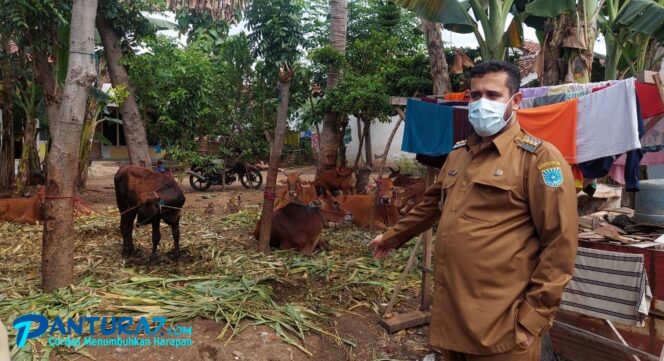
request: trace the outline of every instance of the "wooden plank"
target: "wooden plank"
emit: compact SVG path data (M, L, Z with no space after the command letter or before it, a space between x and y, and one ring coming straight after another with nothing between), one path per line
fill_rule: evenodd
M427 311L420 311L418 310L406 313L394 315L393 317L386 319L380 319L380 325L387 330L386 331L390 333L394 333L400 331L404 329L416 327L428 324L430 321L431 313Z
M431 286L432 288L432 274L423 271L421 286L421 295L420 310L425 311L429 309L432 303ZM426 269L432 269L432 242L433 238L432 233L432 229L428 229L422 236L424 246L423 255L423 267ZM432 167L427 167L427 175L425 180L425 184L427 189L432 185L436 176L436 170Z
M571 336L578 341L594 345L600 346L606 350L607 355L617 352L625 353L629 355L637 356L644 360L653 361L659 361L659 357L629 346L624 345L620 343L607 338L568 324L558 321L554 321L554 329L560 332L563 332L569 336ZM560 350L563 354L564 357L564 350Z
M602 320L604 324L608 326L612 332L621 343L626 346L630 346L629 345L620 333L616 328L611 321L607 320ZM632 356L635 361L640 361L640 360L637 356L633 355Z
M653 84L655 84L655 81L654 77L657 72L648 70L644 70L637 75L637 81L644 83Z
M600 225L600 218L592 216L593 215L587 215L585 216L579 217L578 222L579 222L579 226L593 230L598 228Z

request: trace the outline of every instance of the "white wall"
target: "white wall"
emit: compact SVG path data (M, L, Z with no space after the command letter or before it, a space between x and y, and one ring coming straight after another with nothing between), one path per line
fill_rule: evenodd
M390 123L381 123L377 122L371 125L371 131L370 129L373 155L380 155L384 152L386 144L391 133L399 118L398 116L393 116ZM402 122L393 139L388 156L387 162L399 160L404 157L411 158L415 158L415 154L401 151L402 142L405 122ZM347 146L346 154L348 163L352 165L357 154L359 142L357 130L357 121L355 117L349 116L349 125L352 130L352 141ZM364 162L364 151L363 149L360 163ZM373 164L377 164L375 160Z

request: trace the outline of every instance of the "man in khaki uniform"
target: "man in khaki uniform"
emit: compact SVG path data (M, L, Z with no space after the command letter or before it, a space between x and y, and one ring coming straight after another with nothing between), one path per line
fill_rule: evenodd
M551 326L565 286L571 278L578 241L576 195L571 169L555 146L524 133L514 116L522 97L519 91L519 71L514 65L503 62L488 62L477 65L471 72L469 119L476 133L454 146L435 183L426 191L424 200L392 228L369 243L374 248L374 256L380 258L432 226L438 220L434 260L434 279L435 291L430 328L430 345L441 350L446 361L499 361L540 360L541 337Z

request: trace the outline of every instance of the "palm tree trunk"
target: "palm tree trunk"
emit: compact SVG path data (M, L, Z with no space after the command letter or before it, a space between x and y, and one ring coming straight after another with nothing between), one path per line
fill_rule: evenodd
M441 31L442 27L440 23L433 23L423 19L421 19L426 39L428 53L431 66L431 72L433 83L433 94L438 95L444 94L450 91L451 85L448 73L448 65L445 57Z
M366 166L371 168L373 164L373 160L372 145L370 128L371 124L371 120L370 119L366 119L364 120L365 124L364 126L365 148L365 152Z
M135 91L130 83L126 68L121 64L122 52L120 46L121 39L116 32L111 21L105 18L102 13L98 15L96 24L100 35L108 63L109 73L113 87L124 86L129 90L129 96L122 104L121 111L123 122L123 127L127 146L131 164L150 166L150 162L145 125L141 118L135 95Z
M337 165L339 139L343 136L340 132L339 119L339 114L332 112L326 112L324 116L322 132L320 141L321 149L318 166L318 172L333 168ZM340 53L345 53L346 47L347 21L348 17L347 0L330 0L330 42L332 47ZM328 73L327 86L325 91L331 91L337 84L341 75L339 69L331 68Z
M290 86L293 74L291 70L282 70L280 75L279 90L279 95L280 101L277 116L274 139L271 146L269 166L266 178L265 195L262 208L260 228L259 251L265 254L269 253L270 249L270 234L276 189L276 181L278 173L279 163L282 154L287 125L288 115L288 108L290 93Z
M56 130L52 134L52 146L48 159L48 173L46 185L46 198L44 204L45 221L44 225L42 251L42 287L44 291L50 292L57 288L67 286L75 282L74 261L73 198L77 177L78 153L82 128L85 115L88 88L96 78L94 58L94 25L97 6L97 0L73 0L70 40L70 51L67 75Z
M13 186L15 166L14 155L13 113L13 94L12 96L13 83L11 75L11 60L8 55L2 64L3 84L3 90L0 96L2 107L2 130L0 134L0 189L9 189ZM9 43L8 39L4 39L5 54L9 54Z

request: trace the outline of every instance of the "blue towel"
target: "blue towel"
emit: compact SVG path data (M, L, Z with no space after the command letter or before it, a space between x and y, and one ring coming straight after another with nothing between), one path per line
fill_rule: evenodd
M447 154L452 150L453 142L453 120L454 108L449 106L433 104L420 101L413 99L409 99L407 103L407 107L404 132L401 150L407 152L435 156Z

